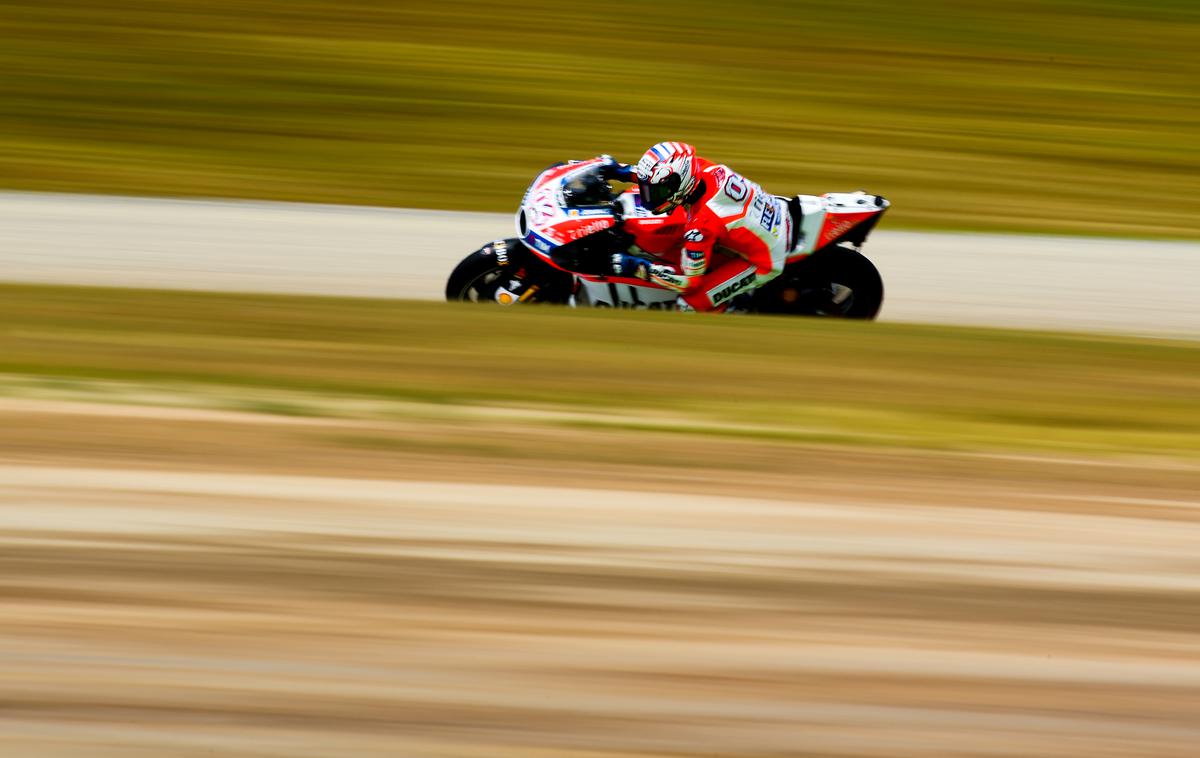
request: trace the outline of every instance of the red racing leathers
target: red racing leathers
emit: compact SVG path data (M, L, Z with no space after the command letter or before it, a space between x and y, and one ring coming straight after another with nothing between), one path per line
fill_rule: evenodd
M779 274L784 267L792 234L792 220L785 202L723 165L714 164L697 156L695 162L700 181L696 191L700 197L689 197L684 207L687 213L683 250L678 268L660 264L649 267L650 280L680 292L682 302L698 311L724 309L733 297L762 285Z

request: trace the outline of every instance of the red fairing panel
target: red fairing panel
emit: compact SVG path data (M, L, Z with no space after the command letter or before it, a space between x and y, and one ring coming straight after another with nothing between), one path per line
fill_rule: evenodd
M682 207L678 207L667 217L626 218L623 228L633 235L635 244L644 251L665 258L678 258L683 244L683 235L687 219L686 212Z
M878 214L878 209L864 212L829 212L826 216L815 248L819 249L843 236L860 223Z

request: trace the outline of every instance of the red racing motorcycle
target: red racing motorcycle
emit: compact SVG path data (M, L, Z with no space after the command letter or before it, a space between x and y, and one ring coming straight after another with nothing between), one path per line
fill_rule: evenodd
M611 276L611 258L615 252L627 252L678 266L687 215L681 206L668 214L653 214L642 206L636 187L617 193L601 175L602 158L553 165L538 175L525 194L516 218L518 237L492 241L466 257L450 275L445 291L448 300L499 304L556 303L579 307L674 309L677 293L644 280ZM783 272L763 286L739 296L730 304L735 311L874 319L883 300L883 284L877 269L861 252L861 246L890 204L882 197L859 192L783 198L799 231Z

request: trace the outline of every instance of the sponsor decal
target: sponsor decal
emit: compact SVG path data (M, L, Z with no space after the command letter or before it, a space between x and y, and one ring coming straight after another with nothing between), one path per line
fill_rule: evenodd
M571 232L571 239L576 240L602 230L608 228L608 223L604 221L595 221L586 224L576 229Z
M777 221L777 217L776 210L773 203L767 203L764 208L760 220L762 226L771 231L774 231Z
M652 272L652 278L657 282L671 288L680 289L686 286L687 282L685 279L675 274L660 267L656 267Z
M549 253L553 246L545 240L537 236L534 232L530 231L526 236L524 241L529 245L545 253Z
M689 242L699 243L704 240L704 234L698 229L691 229L684 235L684 239Z
M759 215L760 225L774 235L783 216L779 202L772 196L761 193L757 193L752 202L752 211Z
M574 219L582 217L597 216L611 216L611 210L602 207L582 208L568 208L567 216Z
M635 168L636 174L640 180L645 180L649 178L650 172L656 162L654 157L648 153L642 156Z
M714 306L718 305L747 289L749 289L756 279L756 272L752 269L740 278L715 291L710 291L709 296Z
M716 184L720 185L726 179L726 170L722 167L719 166L714 168L710 172Z
M705 257L702 251L685 250L685 256L682 262L683 273L689 277L701 275L704 271L705 267Z

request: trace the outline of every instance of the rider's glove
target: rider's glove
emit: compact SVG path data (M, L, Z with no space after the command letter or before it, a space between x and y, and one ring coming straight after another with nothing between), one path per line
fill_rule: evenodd
M610 155L605 154L598 157L601 159L600 170L601 174L605 179L623 181L621 182L631 183L637 181L632 166L618 162Z
M612 275L626 278L636 278L648 281L653 264L649 259L637 256L621 253L615 253L612 257Z

